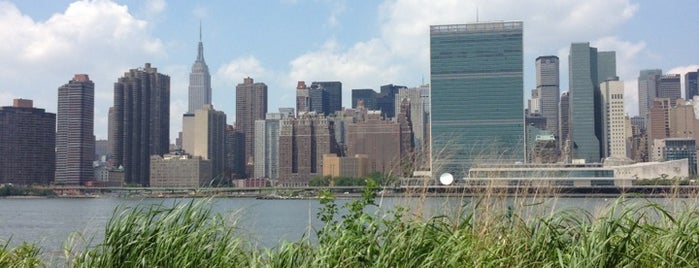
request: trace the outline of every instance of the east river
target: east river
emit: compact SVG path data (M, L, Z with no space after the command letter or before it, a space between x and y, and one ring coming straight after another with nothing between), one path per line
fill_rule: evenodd
M162 198L136 199L111 197L97 198L60 198L0 199L0 241L10 240L10 245L16 245L22 242L34 243L40 246L44 253L62 255L62 249L66 241L77 232L81 233L83 238L95 244L101 240L107 222L117 208L122 207L157 205L171 206L176 203L186 202L190 199ZM213 210L224 214L226 218L236 222L241 234L245 235L255 244L266 247L274 247L282 241L298 241L305 235L311 238L320 224L316 217L320 204L317 199L300 200L296 199L276 200L264 200L252 198L214 198L209 200L212 204ZM421 199L392 197L376 200L386 210L398 205L409 208L410 213L419 212L423 215L436 214L449 214L470 200L466 198L449 198L445 197ZM594 214L616 201L612 198L591 198L543 198L539 200L526 200L519 204L538 207L544 212L563 208L578 207ZM697 199L682 199L671 201L663 199L652 200L664 204L680 202L695 202ZM521 202L509 197L505 202ZM339 199L340 205L351 199Z

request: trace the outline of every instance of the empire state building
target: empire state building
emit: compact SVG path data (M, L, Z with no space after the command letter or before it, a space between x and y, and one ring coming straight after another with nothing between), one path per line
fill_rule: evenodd
M194 114L196 110L201 109L206 104L211 104L211 96L212 92L211 85L211 78L207 64L205 62L203 54L203 45L201 39L201 26L200 28L197 59L192 66L192 70L190 74L189 89L189 101L188 114Z

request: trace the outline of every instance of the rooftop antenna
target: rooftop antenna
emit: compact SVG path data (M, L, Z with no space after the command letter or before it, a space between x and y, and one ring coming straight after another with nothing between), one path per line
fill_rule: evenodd
M199 40L201 43L202 37L202 31L201 20L200 18L199 36Z
M479 9L477 6L476 11L476 22L479 22Z

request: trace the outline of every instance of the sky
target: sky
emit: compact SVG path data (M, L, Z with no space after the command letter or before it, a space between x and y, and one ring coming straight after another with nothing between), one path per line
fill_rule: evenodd
M113 83L130 69L141 67L147 62L171 78L171 144L181 129L182 115L186 110L189 73L196 57L200 22L205 59L211 71L214 109L225 111L229 125L235 122L235 86L248 76L269 86L269 112L275 112L280 107L294 107L296 81L341 81L343 85L343 106L350 107L352 88L372 88L376 90L383 84L395 84L413 87L429 82L429 25L469 23L477 21L524 21L524 97L529 98L535 82L534 67L536 56L557 55L561 61L561 93L568 89L568 53L571 42L588 42L601 51L617 51L617 73L624 82L626 111L631 116L638 115L637 76L641 69L662 69L664 73L684 73L699 69L696 29L699 1L691 0L666 1L596 0L391 0L377 1L323 0L213 0L209 1L119 0L48 0L14 1L0 0L0 73L0 106L11 106L12 98L34 99L34 106L55 113L57 104L57 89L79 73L87 73L95 84L95 136L99 139L107 139L107 110L113 103Z

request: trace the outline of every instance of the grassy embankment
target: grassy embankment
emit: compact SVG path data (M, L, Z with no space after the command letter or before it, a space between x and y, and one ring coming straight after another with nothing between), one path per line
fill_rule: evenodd
M370 183L361 197L342 206L336 204L331 194L325 192L321 197L322 207L317 216L325 226L316 232L314 239L308 238L293 242L285 242L274 248L261 248L251 243L246 235L238 231L234 222L223 215L213 213L206 199L178 205L172 208L154 207L138 207L117 210L106 226L104 242L89 248L74 245L66 250L66 263L73 267L618 267L699 267L699 211L694 204L672 207L638 199L629 200L620 198L606 209L594 214L581 209L548 210L536 204L537 196L528 190L526 195L514 198L487 191L473 198L457 211L444 210L429 216L421 210L396 208L388 211L368 209L377 205L375 184ZM30 244L13 249L0 248L0 267L40 267L40 252Z

